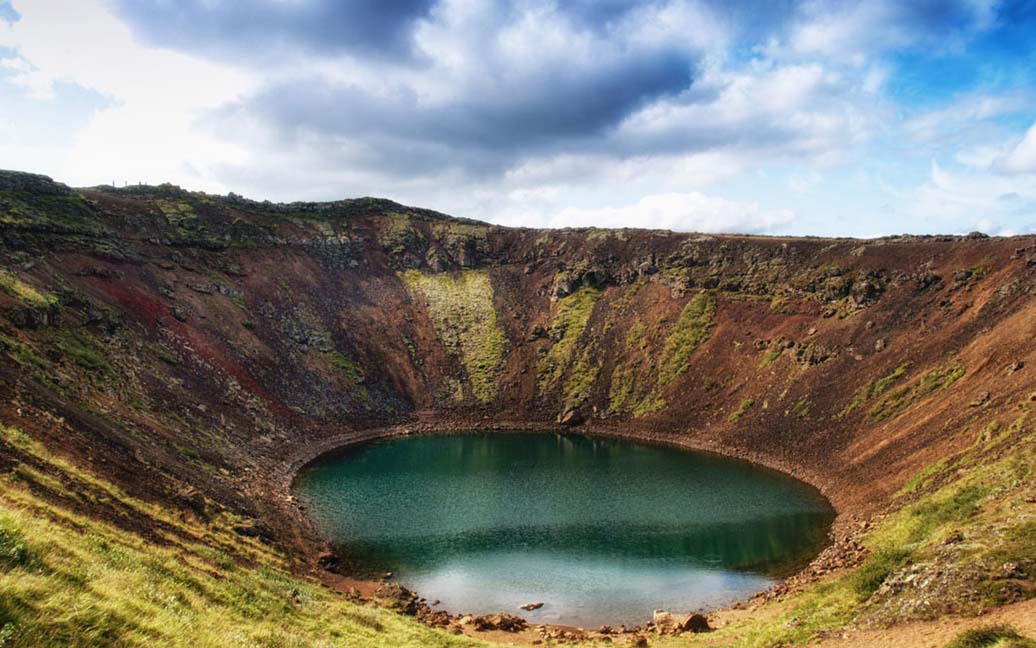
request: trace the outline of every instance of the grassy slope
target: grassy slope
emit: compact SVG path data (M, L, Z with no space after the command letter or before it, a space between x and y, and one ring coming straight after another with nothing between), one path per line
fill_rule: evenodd
M903 506L869 530L862 540L871 553L859 566L827 578L791 596L762 606L751 621L730 625L706 636L666 640L663 645L726 645L752 647L800 645L852 628L887 627L912 619L937 619L949 614L979 614L1000 605L1036 596L1036 434L1028 423L1029 403L1020 403L1021 416L997 436L988 435L988 425L980 430L974 446L925 469L898 494ZM1008 458L988 462L995 455Z
M129 496L107 482L52 455L26 435L12 428L0 428L4 450L12 450L29 460L0 477L0 646L188 646L192 648L234 646L472 646L480 643L429 629L396 613L354 604L316 584L291 575L284 557L258 541L233 534L231 517L221 514L208 523L190 516L180 519L157 507ZM130 510L149 519L160 537L145 539L133 531L73 512L85 500Z

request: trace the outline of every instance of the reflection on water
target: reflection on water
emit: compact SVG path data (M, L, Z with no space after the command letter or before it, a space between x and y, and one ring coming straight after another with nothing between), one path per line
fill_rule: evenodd
M725 604L768 586L773 580L808 561L823 543L833 515L826 502L811 488L778 473L725 458L627 442L568 435L487 433L474 435L408 438L357 447L314 465L299 478L298 491L311 501L317 523L360 565L397 572L401 581L454 611L512 610L531 599L548 603L529 618L582 625L641 621L659 606L679 611Z

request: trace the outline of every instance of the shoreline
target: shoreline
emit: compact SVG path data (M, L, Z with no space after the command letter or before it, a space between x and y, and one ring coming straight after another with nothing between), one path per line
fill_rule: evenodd
M800 466L753 451L726 447L686 433L663 433L630 425L621 427L591 423L579 426L567 426L539 421L479 421L445 418L388 426L352 430L328 436L293 452L279 465L273 477L276 501L284 504L281 510L312 539L316 540L301 557L313 574L330 587L344 593L369 598L379 586L395 581L360 577L356 574L340 574L324 568L321 563L334 553L333 547L315 526L307 510L307 504L295 495L294 486L297 478L307 466L334 452L366 443L413 436L461 435L482 432L500 432L518 434L536 434L553 433L632 441L685 451L702 452L752 464L794 479L811 488L829 504L834 514L826 542L809 562L793 573L777 579L771 587L747 597L707 611L707 615L744 608L758 601L779 598L837 568L860 550L851 530L859 527L855 515L846 511L845 503L831 496L835 486L829 480ZM530 623L529 628L544 628L567 632L584 630L566 625ZM455 622L460 616L444 610L435 610ZM518 638L514 633L503 633L503 637ZM476 632L477 637L494 633ZM671 611L678 615L685 611Z

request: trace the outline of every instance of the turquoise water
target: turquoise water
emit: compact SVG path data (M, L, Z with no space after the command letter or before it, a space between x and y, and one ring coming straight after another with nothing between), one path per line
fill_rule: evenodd
M317 524L358 569L395 572L395 579L452 612L516 611L523 602L542 601L545 607L523 615L532 621L589 626L643 623L657 607L675 612L720 606L767 588L775 579L806 563L823 545L834 514L827 502L809 486L773 471L718 456L632 442L564 434L482 433L459 436L408 437L350 448L307 467L296 482L297 493L308 502Z

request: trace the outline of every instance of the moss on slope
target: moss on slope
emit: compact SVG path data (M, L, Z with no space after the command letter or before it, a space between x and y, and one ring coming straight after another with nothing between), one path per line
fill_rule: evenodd
M429 314L438 335L448 352L458 358L466 369L473 394L481 401L491 401L496 395L498 374L503 357L508 347L507 338L498 323L493 301L493 290L489 277L485 272L469 270L453 275L447 273L428 275L413 270L403 273L403 278L411 292L424 298L428 305Z
M595 305L601 294L600 290L590 287L584 287L558 301L550 329L556 341L539 363L538 376L540 392L545 393L556 387L564 376L577 351L577 343L586 328ZM569 391L574 393L578 391L580 383L584 382L583 377L576 375L572 378L573 386ZM588 363L585 371L590 371Z
M712 328L717 308L715 297L710 293L702 292L690 300L684 308L665 343L659 362L658 380L660 388L665 386L687 371L690 355L707 339Z

